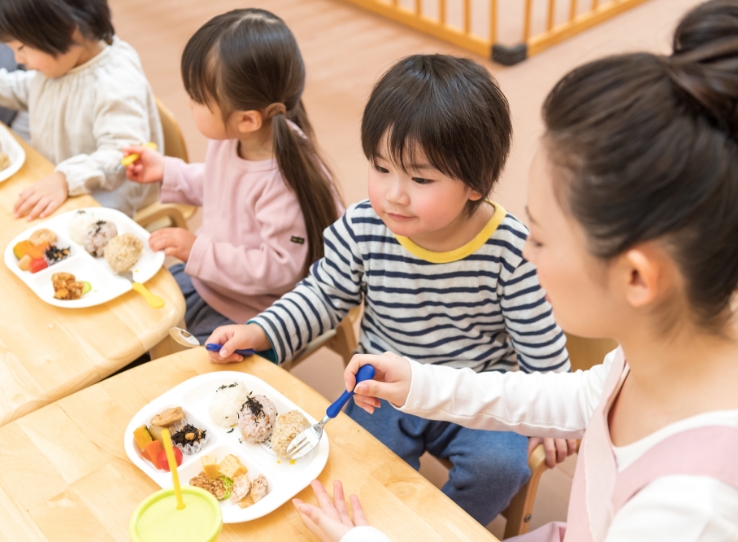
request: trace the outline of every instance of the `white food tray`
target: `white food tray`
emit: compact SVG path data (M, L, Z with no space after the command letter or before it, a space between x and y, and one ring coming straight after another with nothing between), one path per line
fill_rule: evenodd
M102 304L130 291L132 287L131 282L114 274L104 257L98 258L92 257L82 246L71 241L68 232L67 223L76 210L52 218L38 224L15 237L6 247L4 255L5 264L16 275L40 298L47 303L64 308L84 308ZM29 238L34 231L45 228L53 231L57 236L56 247L70 247L71 255L66 259L34 274L19 268L17 259L13 253L13 247L18 243ZM144 283L155 275L163 264L165 255L162 251L154 252L149 248L148 241L150 234L128 216L114 209L97 207L88 209L101 219L114 223L119 234L132 233L142 240L144 247L140 258L131 271L136 282ZM93 289L78 300L61 300L54 298L54 291L51 279L52 273L65 272L74 274L78 281L88 281Z
M5 181L13 175L21 168L25 161L26 155L24 150L5 126L0 123L0 150L8 155L11 161L11 165L7 168L0 171L0 182Z
M249 443L243 439L237 426L230 432L212 422L207 411L216 389L222 385L240 381L255 395L263 394L273 402L279 415L294 410L300 410L312 425L316 420L280 393L259 378L240 372L224 371L200 375L184 382L147 404L133 417L126 430L124 437L125 451L132 462L162 488L172 487L171 473L155 469L152 464L142 457L133 435L134 430L144 424L149 426L151 418L168 408L179 406L183 408L188 423L207 431L208 439L204 447L196 454L183 454L183 464L178 468L180 483L184 486L202 471L201 456L206 455L216 455L219 463L227 454L234 454L248 470L249 477L253 480L261 473L268 481L268 494L261 500L247 508L241 508L229 500L221 501L223 523L240 523L259 518L273 511L296 495L321 473L327 461L329 450L328 436L325 432L317 448L300 459L291 461L277 458L268 446Z

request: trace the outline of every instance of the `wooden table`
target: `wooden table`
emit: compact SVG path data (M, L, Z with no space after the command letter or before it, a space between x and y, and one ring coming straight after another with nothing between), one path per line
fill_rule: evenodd
M201 347L162 358L125 372L58 401L0 428L0 539L16 541L128 541L128 521L137 505L159 487L128 460L123 447L124 432L131 418L144 405L181 382L199 374L222 370L240 371L261 378L318 419L322 418L328 402L316 392L284 370L262 358L254 357L240 364L212 365ZM395 542L496 541L492 535L402 460L344 414L340 414L326 429L331 441L329 459L319 479L332 491L332 480L342 479L347 494L354 493L360 497L370 523L386 532ZM298 541L315 540L303 526L292 504L288 502L267 516L247 523L225 525L219 541ZM309 488L298 495L301 499L316 503Z
M162 309L151 309L139 294L131 292L100 306L84 309L64 309L48 305L40 299L2 263L0 263L0 426L47 404L101 380L134 360L160 342L167 334L169 328L180 321L185 311L184 299L174 279L166 269L161 270L146 284L150 290L164 299L167 305ZM0 248L4 251L9 242L22 231L38 223L14 218L13 206L22 190L53 171L53 165L31 147L21 142L28 157L21 170L7 181L0 183ZM56 213L61 213L82 207L99 206L91 196L69 198Z

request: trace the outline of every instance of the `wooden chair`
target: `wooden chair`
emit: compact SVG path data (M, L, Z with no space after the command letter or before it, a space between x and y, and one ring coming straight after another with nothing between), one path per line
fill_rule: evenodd
M143 227L152 230L172 226L187 229L187 220L193 216L198 208L190 205L155 202L136 213L134 220ZM179 158L188 163L188 154L184 138L180 128L173 115L157 97L156 103L162 125L164 138L164 152L166 156Z

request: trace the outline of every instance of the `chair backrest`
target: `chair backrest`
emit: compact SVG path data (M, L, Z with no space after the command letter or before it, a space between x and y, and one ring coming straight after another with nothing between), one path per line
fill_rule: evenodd
M572 371L580 370L586 370L595 365L602 363L606 354L613 350L618 346L617 342L611 339L587 339L572 335L567 334L567 346L572 366Z
M164 155L179 158L188 163L188 154L185 141L180 127L173 115L159 99L155 98L157 107L163 130L164 142Z

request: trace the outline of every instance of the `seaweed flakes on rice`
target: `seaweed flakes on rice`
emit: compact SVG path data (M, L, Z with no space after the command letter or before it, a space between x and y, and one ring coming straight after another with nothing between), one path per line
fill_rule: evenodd
M254 395L247 398L240 411L238 424L242 434L246 441L259 444L266 441L270 438L277 415L277 409L273 402L264 395Z

